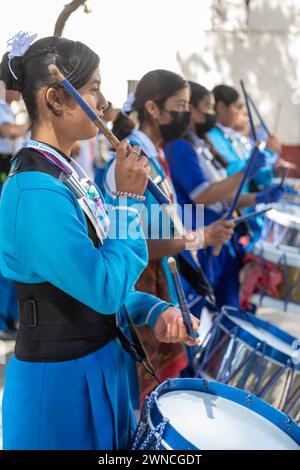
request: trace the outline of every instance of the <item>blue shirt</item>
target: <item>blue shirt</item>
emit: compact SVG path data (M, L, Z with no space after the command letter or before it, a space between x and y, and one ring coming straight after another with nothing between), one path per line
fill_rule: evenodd
M63 291L102 314L116 313L125 302L130 313L137 316L139 323L147 322L153 325L159 314L169 305L153 296L131 290L148 262L146 243L142 235L133 239L129 235L131 229L140 233L139 214L144 206L133 198L121 201L117 198L114 203L114 210L119 212L118 223L118 238L106 238L100 248L95 248L88 234L86 219L76 197L64 184L51 176L40 172L25 172L10 177L3 187L0 206L0 268L3 276L19 282L32 283L49 282ZM111 233L116 232L113 222L110 229Z

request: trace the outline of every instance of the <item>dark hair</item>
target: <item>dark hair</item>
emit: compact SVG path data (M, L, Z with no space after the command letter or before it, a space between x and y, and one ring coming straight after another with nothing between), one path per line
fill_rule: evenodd
M134 100L132 111L137 111L139 123L142 124L147 118L147 113L144 107L145 103L149 100L155 101L159 107L163 107L166 100L181 90L189 86L188 82L179 75L168 70L158 69L149 72L141 78L137 86L135 93L135 102ZM126 138L135 127L134 122L122 112L120 112L115 121L113 131L120 138Z
M116 117L113 123L112 133L120 140L122 140L129 136L131 133L135 128L135 123L131 118L121 111L120 111Z
M196 107L201 100L205 97L209 95L210 95L210 91L208 89L201 85L197 83L189 81L189 85L191 90L190 103L192 106Z
M226 106L228 106L232 104L238 100L240 96L236 89L230 86L224 85L219 85L215 87L214 87L212 91L215 99L216 104L221 101L222 103L223 101Z
M143 123L147 117L147 114L144 107L145 103L149 100L156 102L159 107L163 107L166 100L181 90L189 86L187 81L177 74L167 70L160 69L151 71L144 75L138 84L135 93L134 109L138 112L139 123Z
M21 92L32 124L38 117L38 108L36 96L39 89L46 86L48 87L54 85L53 79L49 73L48 66L53 63L57 65L61 72L65 74L73 86L78 89L87 83L93 73L99 65L99 57L87 46L81 42L77 42L63 38L53 37L45 37L33 43L22 57L14 57L11 61L10 66L17 78L16 80L10 71L8 59L8 53L4 54L1 65L1 70L0 75L8 90L16 90Z

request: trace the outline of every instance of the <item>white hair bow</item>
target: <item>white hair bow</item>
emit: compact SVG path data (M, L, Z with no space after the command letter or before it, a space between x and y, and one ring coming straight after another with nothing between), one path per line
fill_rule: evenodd
M8 57L8 64L10 71L15 79L19 78L15 75L11 67L11 61L14 57L18 57L23 56L37 36L37 33L31 34L27 32L20 31L12 38L7 42L7 47L9 52Z

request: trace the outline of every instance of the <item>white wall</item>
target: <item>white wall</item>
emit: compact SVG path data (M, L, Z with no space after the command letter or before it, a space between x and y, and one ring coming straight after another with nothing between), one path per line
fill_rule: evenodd
M300 144L300 0L252 0L249 21L249 28L247 32L230 31L230 24L221 24L216 28L211 27L205 34L205 43L204 48L189 54L179 53L179 59L183 73L188 77L210 87L222 82L236 86L240 89L239 80L243 79L249 92L255 101L269 128L273 130L278 101L282 103L279 125L279 136L284 143L292 145ZM245 9L241 7L232 10L231 23L236 21L238 17L242 18L245 13ZM243 1L235 1L241 5Z

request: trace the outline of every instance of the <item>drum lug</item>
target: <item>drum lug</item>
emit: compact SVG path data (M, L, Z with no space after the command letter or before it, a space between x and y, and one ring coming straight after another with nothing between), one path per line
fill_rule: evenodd
M286 416L286 421L285 423L287 428L289 429L292 423L292 418L290 416Z
M250 404L252 401L252 395L253 394L249 393L247 395L247 404Z

